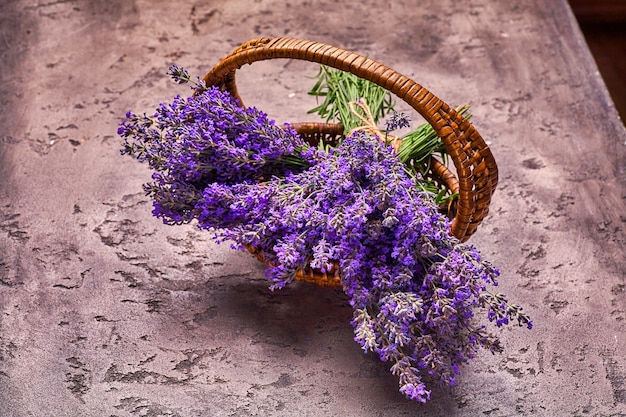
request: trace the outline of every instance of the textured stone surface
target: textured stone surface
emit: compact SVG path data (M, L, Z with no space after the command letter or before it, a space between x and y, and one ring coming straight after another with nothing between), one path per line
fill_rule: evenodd
M471 416L626 416L626 287L625 132L564 0L531 0L526 2L426 0L417 8L412 1L169 1L55 1L11 0L0 3L0 415L4 417L47 416ZM322 41L372 56L424 85L450 104L472 103L476 128L488 139L499 163L502 179L489 216L472 240L503 272L501 288L515 301L525 306L536 322L535 330L505 329L500 334L506 351L501 355L482 354L464 370L457 388L433 390L433 400L425 406L404 401L386 365L363 353L352 340L351 312L341 292L298 284L274 294L267 290L262 267L250 256L212 243L209 236L190 227L166 227L153 217L140 185L150 177L147 168L119 155L116 128L127 109L149 112L161 101L189 91L170 82L163 72L173 61L201 75L240 43L259 36L290 36ZM313 102L306 94L316 66L294 61L261 62L241 71L240 91L248 104L255 104L280 121L303 121Z

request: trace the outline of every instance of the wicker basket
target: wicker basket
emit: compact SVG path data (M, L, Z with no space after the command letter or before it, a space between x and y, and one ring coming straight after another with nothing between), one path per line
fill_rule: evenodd
M431 162L429 176L459 196L444 210L451 219L451 233L462 241L467 240L475 231L488 212L490 201L498 181L497 163L486 143L470 122L454 109L416 82L370 58L326 44L311 41L288 38L261 38L244 43L220 61L203 79L208 86L218 86L243 102L237 90L235 72L245 64L251 64L257 61L283 58L304 60L318 63L355 74L384 88L406 102L422 116L434 129L443 142L456 170L456 174L434 158ZM320 139L331 141L340 138L343 132L343 125L319 123L291 123L302 137L315 145ZM298 272L296 279L315 283L319 285L340 285L337 269L328 273L321 273L310 268ZM264 262L263 255L253 248L248 249Z

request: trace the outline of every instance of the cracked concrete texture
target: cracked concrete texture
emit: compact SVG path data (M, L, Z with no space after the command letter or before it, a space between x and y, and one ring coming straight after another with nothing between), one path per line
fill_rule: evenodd
M565 1L532 0L528 2L425 0L417 8L413 2L256 0L152 2L144 1L10 1L0 4L0 302L0 416L339 416L478 416L626 416L626 369L625 150L626 134ZM262 268L250 255L213 244L209 235L190 226L168 227L153 219L140 185L150 177L146 167L120 156L116 127L127 110L151 112L158 103L188 91L170 82L164 72L173 61L200 75L240 43L259 36L289 36L322 41L370 56L417 80L451 105L471 102L476 127L490 143L500 167L501 179L489 216L471 241L502 270L501 290L527 309L537 324L535 330L505 329L500 332L505 351L502 355L480 354L464 371L455 389L434 389L432 402L424 406L404 400L385 364L362 352L352 340L350 309L340 291L297 284L276 293L268 291ZM243 98L281 121L303 121L313 102L306 95L316 65L283 60L258 63L242 69L239 84Z

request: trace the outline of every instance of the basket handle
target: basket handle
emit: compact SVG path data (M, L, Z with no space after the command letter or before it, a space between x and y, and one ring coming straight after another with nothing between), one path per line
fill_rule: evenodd
M243 43L231 53L222 59L203 79L208 86L217 86L229 92L243 103L237 91L235 72L244 65L263 60L283 58L306 60L352 73L359 77L370 81L384 88L403 100L419 113L433 128L442 141L456 168L458 179L458 204L456 213L451 225L451 233L462 241L467 240L474 232L488 212L490 200L498 181L497 165L491 152L484 140L471 123L455 110L418 83L370 58L326 44L304 40L288 38L260 38Z

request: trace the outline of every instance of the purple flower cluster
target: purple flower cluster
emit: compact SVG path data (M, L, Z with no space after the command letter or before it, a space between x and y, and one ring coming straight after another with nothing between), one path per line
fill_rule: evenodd
M221 232L221 237L261 249L268 261L267 275L273 282L273 288L280 288L292 281L298 270L310 265L323 271L338 264L344 290L354 310L355 339L365 351L377 352L381 360L392 362L391 372L399 376L401 392L411 399L426 401L430 394L420 377L424 372L438 377L443 383L453 385L461 365L467 362L481 346L495 352L500 350L499 341L474 322L474 311L480 305L488 306L488 318L497 318L497 326L516 320L530 327L531 323L518 307L510 305L502 295L494 296L486 291L487 284L495 285L498 271L480 257L476 249L450 236L448 219L439 213L430 195L421 191L389 148L376 138L363 133L354 133L328 154L317 154L318 162L305 171L259 185L238 186L227 196L228 218L237 217L240 222ZM215 201L226 194L212 194Z
M198 95L185 99L178 96L169 104L162 103L153 116L139 116L129 111L118 130L118 134L124 138L122 153L132 155L142 162L147 161L154 172L152 176L153 182L145 185L146 192L154 199L154 214L169 224L178 224L190 221L202 215L208 209L203 205L203 196L206 188L212 185L229 185L241 183L254 183L270 179L273 175L283 175L294 170L300 170L308 166L309 152L304 152L308 148L296 132L287 126L279 127L263 113L255 108L245 109L229 94L216 88L211 88ZM216 227L220 227L219 212L215 212Z
M416 178L409 175L391 148L375 137L358 131L327 151L316 150L306 145L290 127L278 127L257 109L244 109L227 94L216 89L210 89L187 100L177 97L171 105L161 105L153 117L139 117L130 113L118 132L125 138L124 152L149 163L155 172L145 191L154 199L154 214L170 225L196 219L199 228L213 231L218 241L230 240L238 247L252 246L264 254L268 266L266 272L274 290L293 281L298 271L308 266L324 271L338 268L344 290L354 310L353 324L356 340L365 351L376 352L382 361L391 363L391 372L399 377L400 391L409 399L426 402L430 395L421 377L428 373L445 384L453 385L460 369L482 347L494 352L501 349L498 339L478 323L475 313L479 308L487 309L487 318L499 326L515 321L530 328L532 323L519 307L509 303L503 295L487 292L487 285L496 285L498 271L471 246L461 243L450 234L448 219L439 213L431 195L420 188Z

